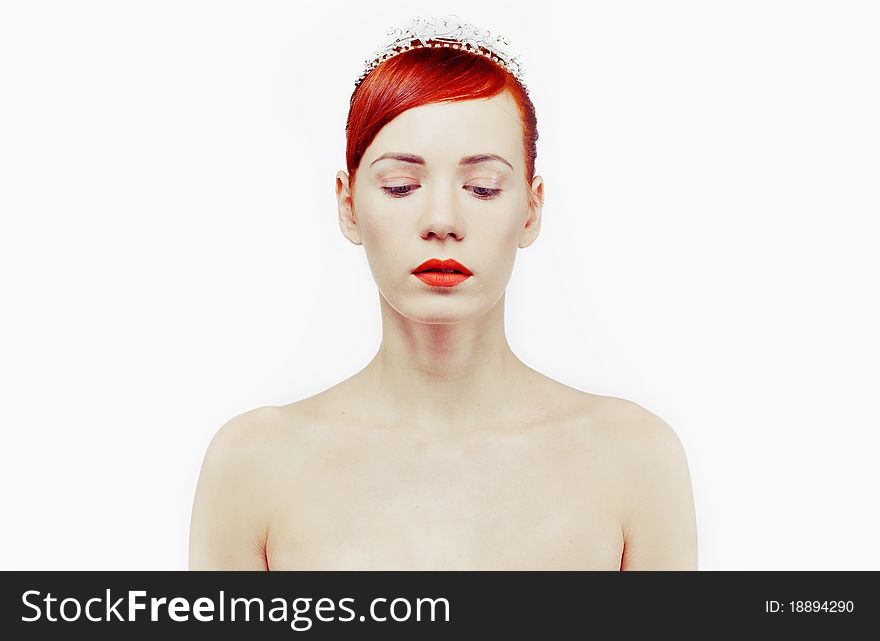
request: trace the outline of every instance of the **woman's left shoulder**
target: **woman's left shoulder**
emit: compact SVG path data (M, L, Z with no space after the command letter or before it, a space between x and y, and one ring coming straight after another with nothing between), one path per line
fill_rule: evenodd
M683 444L675 430L661 417L635 402L617 397L599 397L593 405L591 421L607 446L602 450L608 457L620 486L622 526L626 542L626 553L621 569L697 569L697 547L695 509L689 467Z
M664 419L636 402L620 397L583 393L583 397L577 403L578 412L584 423L590 425L595 431L603 436L616 441L619 445L657 453L661 450L672 450L681 447L681 442L676 432Z

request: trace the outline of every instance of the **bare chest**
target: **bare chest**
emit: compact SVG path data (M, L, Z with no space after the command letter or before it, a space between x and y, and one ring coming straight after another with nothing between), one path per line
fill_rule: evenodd
M440 570L563 570L568 569L619 570L623 545L620 518L607 474L591 467L589 460L562 455L563 449L521 439L472 442L440 447L422 444L366 441L343 448L315 449L307 465L275 490L266 552L270 569L293 570L319 569Z

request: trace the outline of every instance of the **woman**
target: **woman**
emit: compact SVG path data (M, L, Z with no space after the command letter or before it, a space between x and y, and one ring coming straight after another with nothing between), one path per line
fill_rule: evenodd
M397 48L368 67L353 93L347 126L347 170L336 174L339 224L346 239L363 247L378 288L383 335L376 355L362 370L331 388L289 405L260 407L229 420L214 436L204 459L193 508L190 542L190 569L595 569L697 569L697 545L694 507L687 463L679 438L665 422L633 402L579 391L542 375L519 360L507 344L504 327L505 292L517 251L535 242L540 226L545 184L534 172L537 134L534 110L517 65L506 52L489 58L491 40L449 19L414 23L406 33L396 32Z

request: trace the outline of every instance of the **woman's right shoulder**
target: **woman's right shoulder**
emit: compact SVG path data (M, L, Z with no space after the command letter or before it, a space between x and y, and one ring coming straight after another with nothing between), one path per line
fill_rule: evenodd
M256 445L268 438L277 430L278 417L277 406L261 406L238 414L229 419L217 429L210 443L209 448L239 447L251 444Z
M265 569L265 546L276 482L281 468L279 456L280 417L276 408L266 406L247 411L232 417L216 430L204 456L193 502L190 541L190 569Z
M311 445L320 445L329 434L326 428L328 424L326 407L314 397L310 397L283 405L265 405L241 413L232 417L217 430L209 447L252 455L270 455L280 451L291 453Z
M220 426L212 438L209 448L235 451L244 454L248 453L255 454L265 451L274 451L283 441L288 440L308 425L314 424L314 417L309 417L306 408L300 401L283 406L265 405L235 415Z

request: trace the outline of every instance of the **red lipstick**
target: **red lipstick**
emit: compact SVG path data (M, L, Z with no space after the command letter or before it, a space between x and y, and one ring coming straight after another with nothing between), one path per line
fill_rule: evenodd
M433 258L426 261L414 269L412 273L423 282L429 285L443 287L451 287L460 284L469 278L473 274L469 269L454 259L450 259L442 260Z

